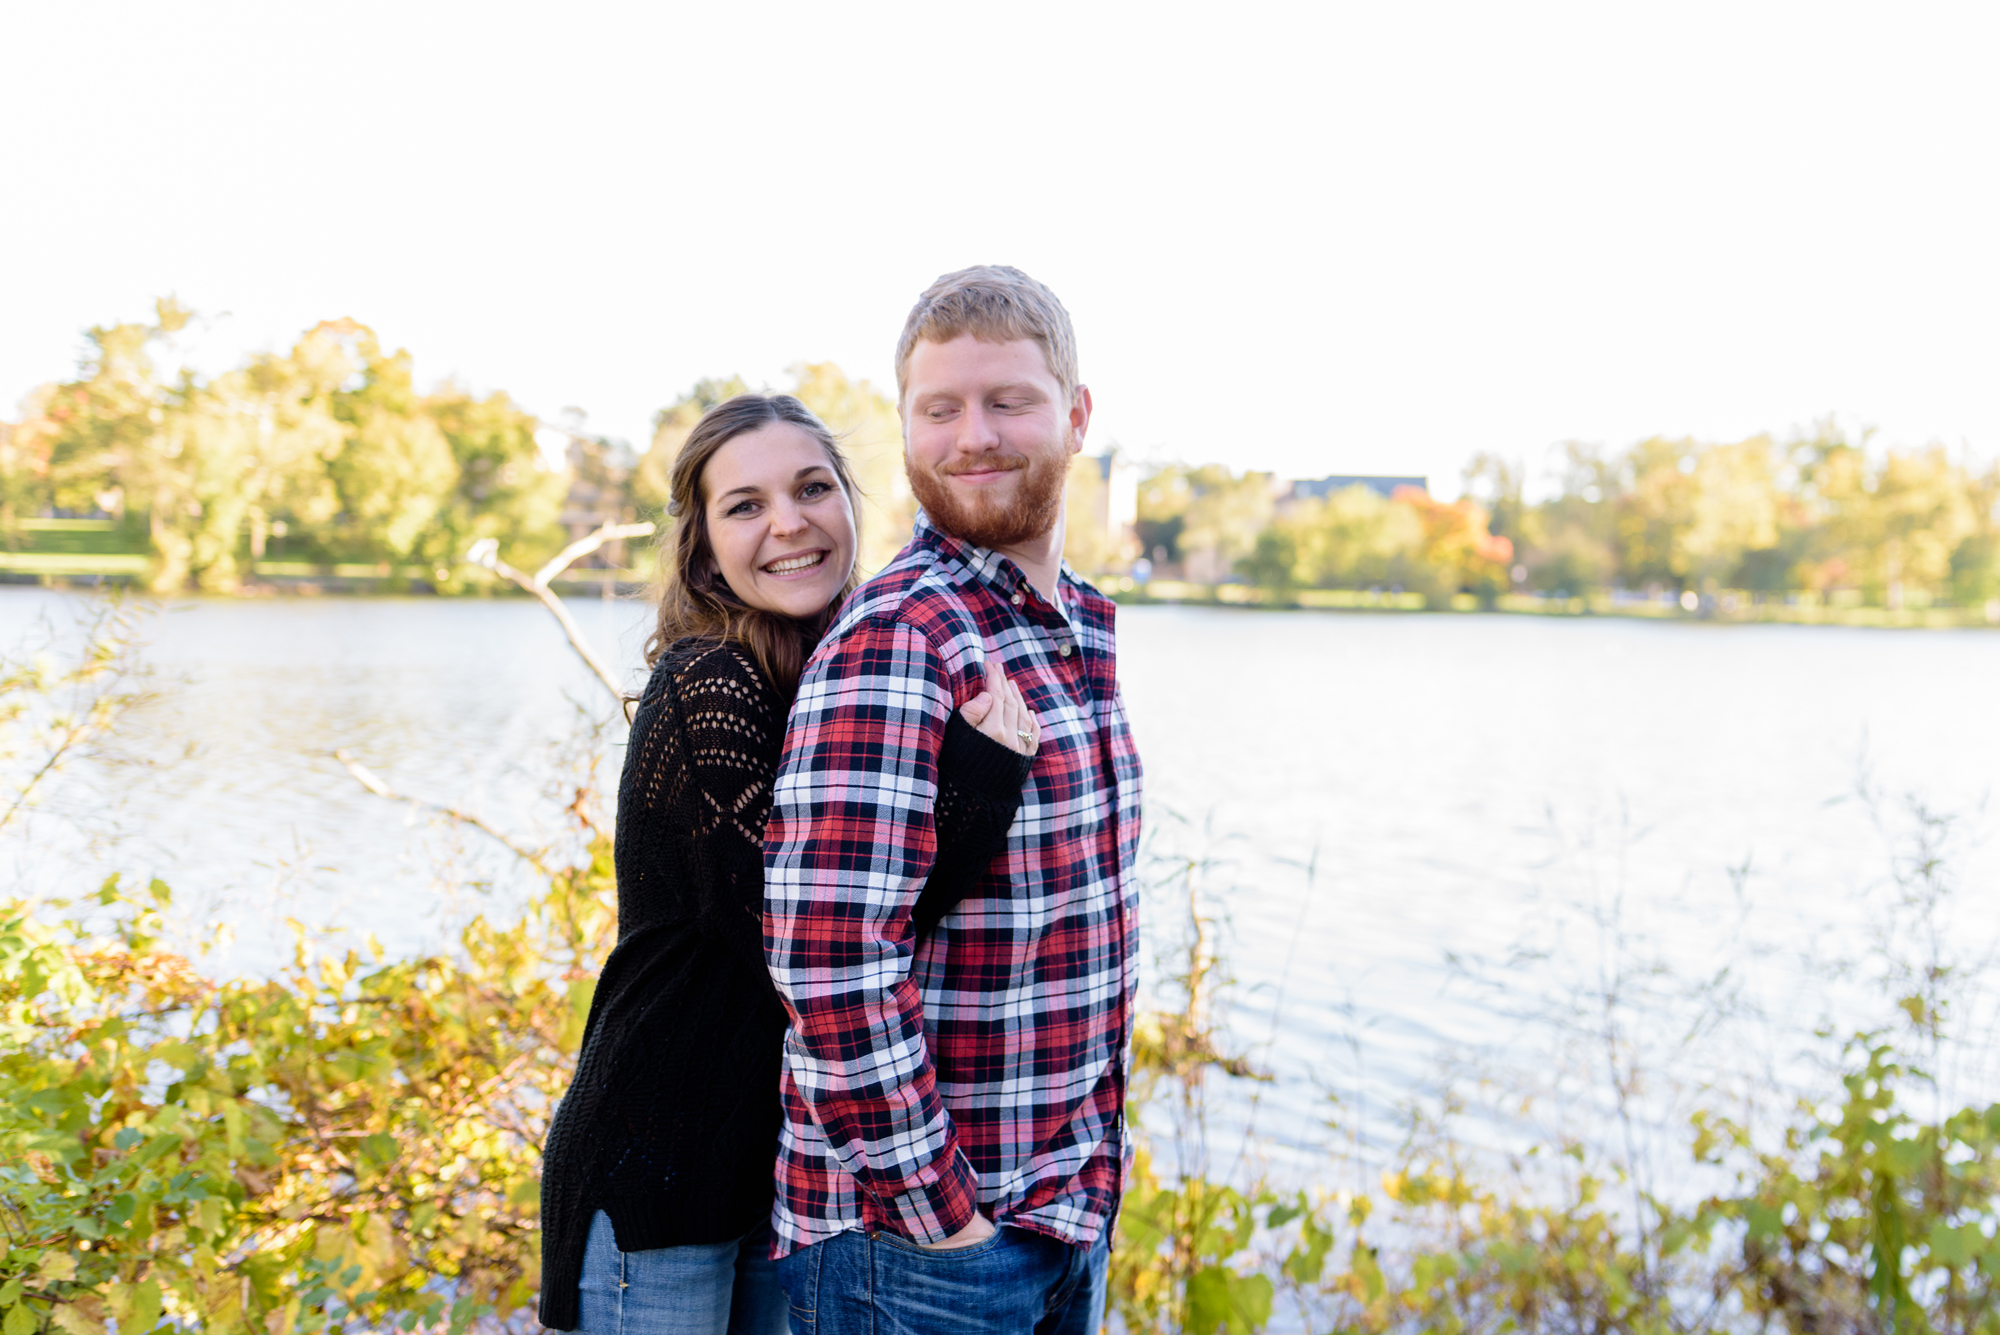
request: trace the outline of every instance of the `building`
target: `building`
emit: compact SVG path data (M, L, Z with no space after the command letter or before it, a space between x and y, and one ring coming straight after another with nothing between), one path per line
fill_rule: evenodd
M1095 518L1105 532L1121 542L1131 538L1137 519L1139 472L1114 449L1100 456L1088 456L1078 466L1096 466L1102 485Z

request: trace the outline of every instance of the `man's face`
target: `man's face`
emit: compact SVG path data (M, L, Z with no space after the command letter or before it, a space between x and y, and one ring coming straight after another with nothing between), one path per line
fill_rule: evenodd
M1089 391L1082 387L1067 401L1039 345L1029 339L990 344L965 334L946 343L921 341L911 350L906 369L906 470L915 496L942 530L975 545L1000 549L1048 535L1060 517L1070 456L1079 451L1090 414Z

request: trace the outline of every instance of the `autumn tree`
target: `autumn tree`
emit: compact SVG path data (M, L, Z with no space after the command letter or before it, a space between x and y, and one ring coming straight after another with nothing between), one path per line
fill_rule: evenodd
M1139 534L1142 547L1167 546L1171 557L1185 562L1189 578L1211 583L1228 576L1240 561L1251 555L1274 513L1274 478L1268 473L1250 471L1239 475L1224 466L1212 464L1195 467L1176 465L1160 469L1140 483L1138 501Z

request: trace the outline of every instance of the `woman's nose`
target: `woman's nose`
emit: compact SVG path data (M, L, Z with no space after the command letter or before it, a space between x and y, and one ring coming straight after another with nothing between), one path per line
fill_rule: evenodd
M781 502L773 505L770 511L770 528L773 535L785 536L801 531L806 525L805 517L801 508L792 502Z

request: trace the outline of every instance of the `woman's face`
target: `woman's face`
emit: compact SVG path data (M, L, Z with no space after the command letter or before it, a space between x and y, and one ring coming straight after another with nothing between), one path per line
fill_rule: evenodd
M852 506L817 439L799 427L780 421L734 437L712 455L703 470L702 490L710 544L719 574L742 602L755 608L796 618L807 618L821 612L845 587L856 557L856 540Z

